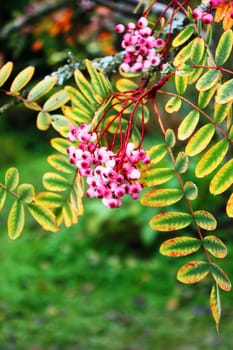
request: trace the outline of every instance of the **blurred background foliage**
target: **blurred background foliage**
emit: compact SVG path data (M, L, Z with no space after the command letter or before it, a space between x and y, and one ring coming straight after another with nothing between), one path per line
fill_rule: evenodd
M68 230L64 228L57 234L44 233L35 223L29 220L22 236L16 241L9 241L5 227L5 208L0 215L0 257L1 261L0 276L0 350L161 350L169 348L173 350L231 350L233 321L232 292L223 294L223 317L218 337L209 312L208 298L209 286L205 281L197 286L183 286L175 280L176 271L185 261L166 258L159 255L159 245L167 237L149 229L148 222L158 209L142 207L138 201L125 200L123 208L113 212L94 200L85 200L85 214L74 227ZM11 0L0 3L0 65L9 60L13 60L18 70L30 64L36 65L36 81L70 61L111 55L119 49L119 44L113 30L116 23L128 20L126 7L117 12L114 8L103 5L105 1L88 1ZM34 182L37 191L42 190L41 179L44 172L49 169L46 158L52 151L48 141L56 134L51 130L44 134L36 129L34 113L16 105L0 115L1 143L0 159L1 163L0 181L9 165L19 167L22 182ZM214 200L215 212L222 225L221 238L228 244L229 254L221 266L232 277L232 228L225 224L224 198L220 196ZM213 211L213 202L207 190L208 177L205 182L198 183L199 197L194 203L194 207ZM153 121L147 128L146 148L160 140ZM175 128L178 114L167 118L167 123ZM1 105L9 101L6 97L0 96ZM197 182L188 171L187 179ZM126 1L121 3L127 5L135 2ZM161 98L162 107L165 101ZM115 6L120 2L114 1Z

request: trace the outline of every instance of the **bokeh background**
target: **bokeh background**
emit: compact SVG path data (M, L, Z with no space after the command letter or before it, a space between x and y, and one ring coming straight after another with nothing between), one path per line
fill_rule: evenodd
M9 240L6 229L7 205L0 215L0 350L215 350L231 350L233 346L232 334L233 326L232 293L221 293L223 310L219 336L209 311L208 297L210 290L208 280L194 286L182 285L176 281L176 271L186 261L166 258L159 254L160 243L168 237L149 228L148 222L157 209L142 207L138 201L126 200L123 209L112 211L102 206L97 200L85 200L85 215L70 229L62 228L58 234L43 232L39 226L29 219L21 237L15 241ZM15 72L31 64L36 66L36 81L71 61L111 55L120 50L119 41L113 30L116 23L133 19L134 15L129 15L136 1L91 1L7 0L0 3L0 65L11 59L15 62ZM45 133L36 130L34 114L18 104L1 112L0 119L0 181L8 167L14 166L19 169L22 182L33 182L37 191L42 190L42 174L50 168L45 159L52 151L48 141L56 134L51 130ZM208 194L208 180L199 184L199 196L194 205L198 208L205 205L204 209L213 210L221 223L221 237L229 248L228 256L221 265L229 275L233 274L232 226L227 223L224 208L224 197L219 197L214 206ZM146 146L150 145L160 137L153 125L147 129ZM9 102L3 94L0 98L0 107ZM167 121L174 127L177 115Z

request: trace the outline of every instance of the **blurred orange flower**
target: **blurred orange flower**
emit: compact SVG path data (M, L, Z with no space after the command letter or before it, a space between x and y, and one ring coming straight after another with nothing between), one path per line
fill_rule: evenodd
M228 0L223 3L219 3L219 4L217 7L214 19L215 22L218 22L223 21L223 29L225 30L230 29L233 25L233 2L230 0Z

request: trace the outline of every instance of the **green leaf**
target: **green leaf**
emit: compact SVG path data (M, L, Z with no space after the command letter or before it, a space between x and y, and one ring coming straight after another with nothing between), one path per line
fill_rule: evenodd
M51 143L52 147L61 153L68 155L67 154L67 148L71 145L70 141L67 140L63 138L53 138L52 140L51 138Z
M231 159L225 163L218 171L212 179L210 183L210 192L215 195L220 194L224 192L232 185L233 181L233 159Z
M66 156L54 154L49 156L48 157L47 159L49 164L57 170L57 171L67 173L74 173L75 169L73 165L69 162L68 157Z
M133 81L129 79L123 78L116 80L116 87L118 91L122 92L134 90L138 87L136 83Z
M224 104L219 104L215 102L214 107L214 121L217 123L222 123L228 116L231 111L232 103L233 102L231 102Z
M143 172L141 177L140 180L143 184L145 186L154 186L162 184L168 182L174 175L174 170L167 168L154 168L156 169L145 170L147 171Z
M194 252L198 251L201 245L201 241L198 239L187 236L180 236L182 237L177 237L169 239L162 243L160 247L160 253L163 255L173 257L181 257L193 254Z
M19 183L19 173L17 168L12 167L8 169L5 174L5 184L8 188L9 189L13 191L14 190L15 190Z
M187 181L186 183L185 181L184 188L184 193L186 198L190 200L195 200L197 198L198 194L198 186L197 188L196 184L191 181Z
M210 148L202 157L196 165L195 174L198 178L204 177L212 173L218 166L221 163L225 156L227 152L229 147L229 143L226 139L222 139Z
M36 124L37 128L40 130L44 131L48 129L50 125L51 121L50 114L47 112L42 111L40 112L39 112L37 117Z
M183 191L179 189L169 188L165 188L163 189L156 189L147 193L143 195L141 199L141 203L146 206L155 207L162 207L171 205L178 202L183 196Z
M58 230L58 228L56 222L56 218L55 216L48 208L40 206L36 204L29 204L27 207L32 216L40 225L43 229L44 230L53 232L57 232Z
M186 227L189 226L192 221L192 217L190 214L181 212L166 212L155 215L150 221L150 226L153 230L162 231L169 231L167 232L178 230Z
M197 130L195 134L191 137L186 146L185 151L189 156L194 156L200 153L207 147L214 135L215 131L215 127L213 124L209 123Z
M56 92L51 96L49 98L45 103L43 106L43 111L52 111L57 109L64 105L67 101L68 103L69 98L66 93L64 89Z
M179 71L176 71L175 78L175 83L176 89L178 94L183 95L185 92L187 88L188 84L188 77L187 75L183 75L179 74Z
M191 41L178 52L173 61L173 63L174 67L178 67L179 69L179 71L190 74L191 71L193 71L193 68L188 65L188 70L186 69L185 64L189 59L191 55L191 50L193 41Z
M183 152L179 152L176 159L175 163L175 167L178 172L182 174L183 173L184 173L188 170L189 164L189 159L185 153Z
M173 47L177 47L182 45L186 42L188 41L188 40L192 35L194 31L194 29L193 25L188 25L190 26L187 26L173 39L172 44Z
M64 223L67 228L71 227L72 225L73 224L78 222L78 218L76 212L72 206L71 203L66 203L62 208L62 215Z
M17 190L18 196L19 194L19 199L23 201L25 203L30 203L34 200L35 192L33 185L29 184L22 184L18 186Z
M57 193L53 192L40 192L40 193L36 195L35 201L37 205L44 207L44 206L50 208L57 208L63 206L65 200L63 196Z
M47 93L52 90L56 83L58 79L58 77L56 76L49 76L51 77L47 77L41 81L36 84L30 91L27 97L28 100L31 101L35 101L39 99Z
M202 109L206 108L209 104L215 93L217 89L218 85L217 84L215 85L209 89L208 90L200 91L198 97L198 104L199 108L203 108Z
M156 164L160 161L166 156L167 152L167 148L166 144L158 144L153 146L146 152L148 156L149 156L151 160L150 165L152 165Z
M216 98L216 102L220 104L224 104L233 101L233 79L231 79L225 82L225 83L221 85L217 92Z
M167 113L174 113L179 111L182 105L182 100L178 97L174 96L170 98L167 102L165 106L165 109Z
M22 201L18 200L16 200L13 204L10 210L8 218L8 232L9 238L13 240L19 237L22 231L24 226L25 216L24 207Z
M233 33L231 29L227 29L229 30L224 31L219 40L215 53L215 61L218 66L220 66L224 64L230 56L231 54L233 43Z
M226 291L230 291L231 289L231 283L227 275L218 265L214 263L210 263L210 269L213 277L217 284L222 290Z
M204 55L206 50L205 43L204 39L202 37L198 37L194 39L193 42L191 50L191 58L192 62L194 65L198 65L201 61Z
M68 180L61 175L53 172L48 172L44 174L43 179L43 185L47 190L52 191L63 191L67 190L70 186L70 184Z
M218 70L214 69L210 69L202 75L199 79L196 84L196 89L199 91L204 91L208 90L214 86L215 85L216 85L220 77L220 74Z
M88 114L81 109L77 108L78 107L67 106L63 106L62 109L63 114L70 120L76 122L81 123L79 124L84 123L89 124L93 115L89 114Z
M176 139L174 131L172 129L168 128L165 133L165 140L168 146L172 148L173 147L174 147L176 143Z
M35 69L33 66L30 66L24 69L19 73L18 74L13 81L10 87L10 91L13 93L18 93L31 79L34 73Z
M69 119L62 115L58 114L54 114L50 117L51 120L51 124L54 129L64 137L66 137L68 132L69 132L71 126L71 122Z
M102 103L104 99L110 92L110 90L106 90L106 84L103 84L103 79L107 80L101 71L98 67L94 67L91 61L87 59L85 59L85 64L91 79L91 83L94 94L93 95L99 103ZM102 74L102 79L101 77Z
M66 85L65 90L71 101L74 107L77 107L73 110L76 110L78 113L80 110L86 114L86 115L91 116L94 114L96 108L92 105L88 99L86 99L84 95L75 88L71 86L67 86Z
M181 123L178 128L178 139L183 141L190 137L196 128L197 125L199 121L200 115L200 113L194 109L188 113Z
M214 284L212 287L210 295L210 309L214 320L216 325L217 331L218 331L221 314L221 304L220 300L219 289L217 284Z
M226 214L227 212L228 217L233 217L233 194L232 192L227 202L226 209ZM1 205L0 207L1 209Z
M85 76L77 69L74 72L74 76L76 84L80 90L81 93L91 105L93 105L94 108L97 108L100 103L96 101L96 100L93 95L93 89L91 85Z
M225 258L227 254L227 249L226 245L222 242L222 240L217 237L213 235L211 235L204 237L204 239L202 241L205 249L213 255L214 257L219 258Z
M3 208L6 200L6 192L5 188L4 188L0 186L0 212Z
M210 212L203 210L198 210L194 212L194 217L198 226L199 226L204 229L209 231L214 230L215 230L217 226L217 222L215 218Z
M4 85L4 84L8 79L13 69L13 62L10 61L8 62L1 67L0 72L0 87Z
M192 261L187 263L180 268L177 273L177 277L178 281L179 281L186 284L193 284L198 282L205 278L208 275L209 271L209 265L207 262L201 261Z

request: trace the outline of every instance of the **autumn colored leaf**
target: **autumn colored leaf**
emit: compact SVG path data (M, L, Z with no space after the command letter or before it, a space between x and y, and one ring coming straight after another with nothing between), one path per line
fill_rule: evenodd
M225 258L227 254L227 248L225 244L221 241L221 239L213 235L208 235L210 236L205 236L203 239L203 244L206 250L208 250L214 257L219 258Z
M209 265L207 262L203 261L192 261L187 263L180 268L177 273L177 280L186 284L193 284L198 282L205 278L208 274L210 270Z
M173 231L181 229L186 227L190 225L192 221L192 217L190 214L182 212L165 212L155 215L150 221L150 226L153 230L162 231Z
M174 257L179 257L186 256L192 254L197 251L198 251L201 245L201 241L198 239L187 236L180 236L182 237L177 237L169 239L162 243L160 247L160 253L163 255Z
M219 288L217 284L213 284L210 295L210 309L214 320L216 325L217 331L218 331L220 319L221 317L221 303L220 299Z

